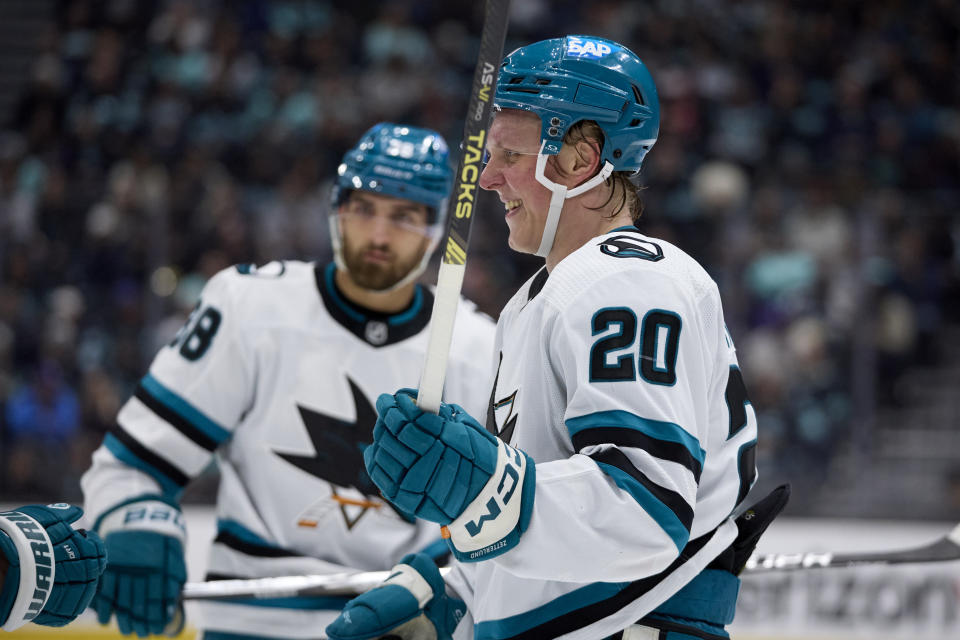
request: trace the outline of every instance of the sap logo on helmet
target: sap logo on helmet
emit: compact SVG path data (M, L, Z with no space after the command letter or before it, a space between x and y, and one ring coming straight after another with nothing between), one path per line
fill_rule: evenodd
M570 36L567 38L566 57L598 59L603 57L612 52L612 47L605 42Z
M398 169L391 167L377 164L379 165L373 165L372 172L376 174L402 180L411 180L414 176L413 172Z

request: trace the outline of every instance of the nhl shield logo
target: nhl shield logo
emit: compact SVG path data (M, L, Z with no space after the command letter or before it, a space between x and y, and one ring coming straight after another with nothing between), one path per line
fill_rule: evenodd
M378 346L384 344L388 338L388 328L385 322L378 321L369 321L366 325L364 331L365 339L371 344Z

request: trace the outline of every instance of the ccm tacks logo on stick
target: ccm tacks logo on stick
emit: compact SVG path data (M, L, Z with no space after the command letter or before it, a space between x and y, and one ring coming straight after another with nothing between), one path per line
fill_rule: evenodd
M449 221L432 314L430 335L420 382L417 403L422 409L436 413L439 409L456 312L464 274L483 150L492 113L492 97L498 74L508 22L509 0L487 0L478 58L465 122L461 155L456 175L456 183L451 198L451 208L454 212Z

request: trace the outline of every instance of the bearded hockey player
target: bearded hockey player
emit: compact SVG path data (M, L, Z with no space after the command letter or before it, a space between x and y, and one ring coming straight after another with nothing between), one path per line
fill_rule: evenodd
M411 639L425 627L440 639L726 639L725 625L732 620L739 584L737 575L764 525L786 501L780 492L741 524L730 517L754 484L757 426L724 320L717 286L700 265L673 244L643 235L634 224L642 210L631 178L659 135L659 106L654 81L641 60L625 46L598 37L570 36L521 47L506 57L500 73L480 186L497 193L503 204L511 249L544 257L546 265L513 296L498 321L495 357L499 367L487 413L443 403L438 415L421 412L408 389L378 398L374 443L364 454L370 477L401 512L445 525L448 545L458 562L445 580L424 555L410 554L385 583L353 600L327 632L335 640L393 636Z
M263 267L237 266L212 277L186 325L158 355L125 406L82 480L87 510L108 547L109 563L94 605L102 624L115 616L122 633L159 634L175 614L184 577L184 527L178 500L185 486L215 458L220 471L216 537L210 551L207 580L390 569L406 552L445 550L435 524L417 520L384 501L365 471L361 456L377 417L372 402L381 392L418 384L433 294L415 282L437 245L453 180L447 147L440 134L426 129L382 123L367 131L341 163L332 196L331 229L336 263L274 262ZM348 598L265 599L205 604L200 622L207 640L250 637L317 638ZM494 323L467 301L460 301L446 393L480 413L485 408L491 375L487 354L492 352Z

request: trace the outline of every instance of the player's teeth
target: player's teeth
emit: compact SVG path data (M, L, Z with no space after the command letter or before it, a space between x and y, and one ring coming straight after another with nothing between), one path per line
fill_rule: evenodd
M516 199L518 200L512 200L504 202L505 209L508 211L520 206L522 200Z

